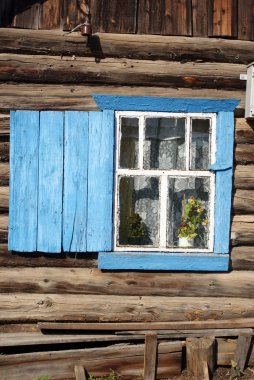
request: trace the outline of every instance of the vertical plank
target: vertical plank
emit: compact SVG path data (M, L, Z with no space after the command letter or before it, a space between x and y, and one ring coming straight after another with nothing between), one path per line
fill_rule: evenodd
M213 167L216 172L215 204L215 230L214 253L229 253L230 230L232 194L233 156L234 132L234 118L232 112L219 112L217 117L216 130L216 162Z
M247 0L243 1L238 1L238 38L244 40L254 40L254 0Z
M204 1L196 0L192 0L192 16L193 32L193 36L198 37L207 37L208 35L208 0L202 0Z
M100 32L123 33L136 33L136 28L137 0L91 0L91 14L93 29L94 32Z
M86 380L86 376L85 374L84 367L80 365L76 365L74 368L74 371L76 380Z
M20 28L34 29L38 29L39 21L39 17L41 5L43 0L36 0L38 1L30 0L14 0L14 12L15 16L13 20L12 26Z
M150 334L145 336L145 343L144 364L144 380L155 380L156 378L156 369L157 349L157 335L155 334Z
M192 35L192 25L191 4L191 0L181 0L177 1L173 0L159 0L155 2L151 0L140 0L139 4L138 17L138 32L145 34L152 34L175 35L185 35L189 36Z
M45 111L40 113L40 138L39 161L39 183L38 206L38 231L37 250L43 252L61 252L62 228L62 206L63 172L63 112Z
M87 210L87 173L88 151L88 113L76 111L65 111L64 154L64 184L63 207L63 250L68 252L86 252L86 232Z
M41 5L40 9L39 22L39 29L55 29L60 27L60 16L61 4L60 0L44 0Z
M232 37L237 37L237 0L209 0L209 36Z
M215 352L214 348L215 338L207 336L208 337L196 338L186 338L186 343L187 369L190 374L194 374L195 378L207 380L208 369L212 375L215 367Z
M39 136L39 112L33 111L17 111L11 113L11 132L10 136L11 140L10 175L10 211L9 234L9 250L31 252L36 251L37 227L37 207L38 173L38 158Z
M113 217L112 213L113 205L113 183L114 133L114 112L110 110L106 110L102 112L89 112L89 143L88 166L88 206L87 233L87 252L100 251L112 251Z
M249 351L252 339L252 335L240 334L238 338L235 353L234 360L237 364L241 371L243 371L245 367Z

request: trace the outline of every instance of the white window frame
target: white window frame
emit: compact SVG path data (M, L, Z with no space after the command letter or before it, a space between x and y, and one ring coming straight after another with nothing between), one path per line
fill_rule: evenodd
M132 252L148 251L149 252L198 252L213 253L214 237L214 215L215 193L215 175L212 171L206 170L187 170L190 166L190 161L191 125L191 118L198 119L210 119L210 149L211 165L215 164L216 146L216 113L195 113L151 112L129 111L115 111L116 129L116 133L115 182L114 191L115 195L114 204L114 225L113 232L114 250L121 252L125 251ZM190 248L166 247L166 228L167 208L162 206L167 202L167 177L203 177L210 178L210 197L209 201L210 207L208 248ZM120 219L119 216L119 185L118 176L130 176L132 175L139 176L137 175L147 176L160 177L159 186L159 200L160 204L159 217L159 247L141 246L122 246L117 245L117 234L119 230ZM185 139L185 148L186 170L141 169L143 166L143 147L145 127L145 118L165 117L186 118ZM119 169L119 162L121 135L120 128L121 126L120 121L121 117L135 118L139 117L139 146L138 169Z

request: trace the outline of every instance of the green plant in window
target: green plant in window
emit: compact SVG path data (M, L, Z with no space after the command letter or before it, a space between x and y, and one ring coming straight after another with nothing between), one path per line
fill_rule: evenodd
M203 233L208 223L206 215L206 210L203 205L203 202L199 198L191 197L187 200L184 195L182 210L182 219L177 231L178 237L181 238L191 239L195 238L202 233Z
M145 229L141 216L137 213L131 213L131 214L128 218L128 240L134 243L135 243L135 239L137 242L142 238L144 238L145 234Z

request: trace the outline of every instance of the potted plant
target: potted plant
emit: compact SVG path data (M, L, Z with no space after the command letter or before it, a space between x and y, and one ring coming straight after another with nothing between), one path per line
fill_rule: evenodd
M208 223L206 216L206 210L203 205L202 201L198 198L192 196L187 201L184 195L182 206L182 216L181 223L178 228L177 232L179 239L179 247L185 247L185 248L194 246L194 239L204 231L205 227Z
M138 213L132 212L130 216L128 218L128 243L134 245L140 245L142 242L145 235L145 230L143 222L141 217Z

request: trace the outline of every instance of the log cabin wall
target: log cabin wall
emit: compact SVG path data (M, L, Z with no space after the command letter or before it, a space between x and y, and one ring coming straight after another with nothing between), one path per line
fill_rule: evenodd
M222 319L245 317L254 317L254 223L254 122L244 120L245 82L239 79L239 75L246 72L246 65L254 60L253 37L253 23L254 1L199 1L195 0L177 1L91 1L91 12L94 35L87 41L77 33L63 36L62 29L69 30L83 20L82 1L5 1L0 4L1 26L0 35L0 264L0 293L2 331L24 330L23 322L31 331L36 321L164 321ZM100 272L97 268L97 254L22 254L7 252L9 163L9 109L20 109L95 110L96 106L92 98L91 93L179 97L238 98L242 101L235 112L235 170L232 221L231 258L231 269L229 273L176 273Z

